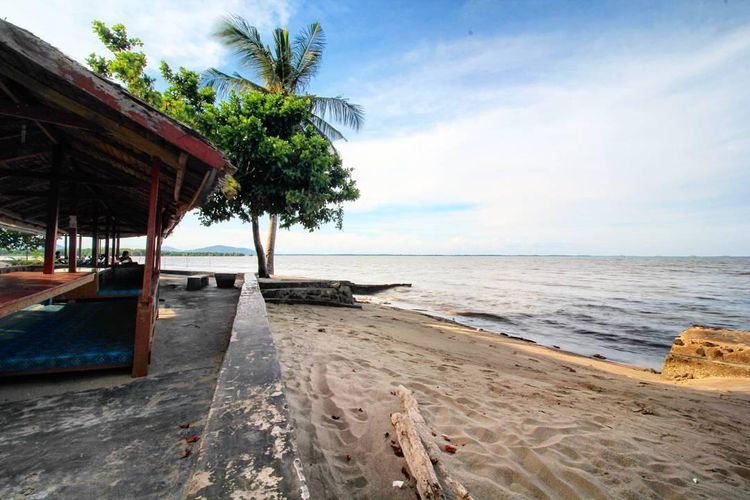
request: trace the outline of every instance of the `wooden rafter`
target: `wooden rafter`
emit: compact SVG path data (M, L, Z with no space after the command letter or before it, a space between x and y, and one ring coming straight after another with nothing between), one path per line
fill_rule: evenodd
M150 140L135 130L109 117L95 111L80 102L65 95L52 88L37 81L32 77L12 67L5 67L2 71L10 78L28 89L39 97L75 115L116 136L120 137L145 154L159 158L174 169L178 164L178 155L168 148L161 146L155 141Z
M32 145L17 144L13 145L5 145L0 152L0 164L10 161L32 158L44 155L51 154L52 150L52 146L38 145Z
M58 141L55 135L44 125L38 121L34 121L34 122L38 129L44 133L52 143L57 144ZM13 93L3 81L4 80L0 79L0 88L14 103L21 104L21 100Z
M19 119L30 120L36 122L47 123L59 126L77 128L92 131L93 129L92 124L81 119L76 115L67 112L51 109L43 106L18 103L0 103L0 116L12 117Z
M180 154L179 161L179 165L176 174L175 178L174 195L174 199L175 203L179 203L180 196L183 182L188 159L189 159L189 155L184 152Z

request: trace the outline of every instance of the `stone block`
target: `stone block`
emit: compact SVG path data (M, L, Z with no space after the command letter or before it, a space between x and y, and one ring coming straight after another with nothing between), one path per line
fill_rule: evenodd
M750 331L730 330L694 325L682 332L674 341L670 351L665 360L661 377L671 379L682 379L716 377L745 377L750 378Z

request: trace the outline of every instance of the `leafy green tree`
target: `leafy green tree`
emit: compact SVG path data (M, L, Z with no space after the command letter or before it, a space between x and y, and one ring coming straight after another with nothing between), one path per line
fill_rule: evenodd
M311 111L304 119L302 126L316 131L331 142L345 137L330 123L329 119L358 131L364 123L364 112L361 106L351 103L341 96L325 97L307 93L308 86L320 68L326 43L325 33L318 21L312 24L296 36L292 43L287 28L276 28L273 33L273 46L264 44L257 29L240 16L229 16L221 22L215 35L227 46L234 50L244 67L262 81L257 83L237 73L230 75L215 68L209 69L206 74L206 81L224 95L230 90L305 96L312 103ZM269 271L273 274L276 232L279 214L271 212L266 258Z
M0 248L8 251L12 253L23 251L26 253L26 259L28 259L28 252L37 250L45 245L45 238L42 236L31 234L0 228Z
M204 111L206 106L213 104L216 98L216 92L213 88L201 86L201 77L199 73L180 67L175 73L164 60L160 65L160 72L169 87L162 93L155 89L155 78L146 74L147 60L145 53L140 48L144 45L140 39L128 37L126 27L122 24L115 24L111 28L101 21L93 20L92 24L94 32L114 57L108 59L92 52L86 60L92 71L106 77L115 79L123 83L129 92L176 119L191 126L195 125L196 116Z
M86 61L93 71L107 77L117 79L124 83L129 91L153 106L158 107L162 97L154 88L154 78L145 74L147 59L145 53L138 49L144 45L140 38L128 37L126 27L122 24L116 24L109 28L101 21L95 19L92 23L93 29L107 49L115 56L111 60L93 53L88 56Z
M201 86L201 78L199 73L180 67L175 74L166 62L162 61L160 65L161 74L169 86L162 96L160 109L171 116L194 127L196 116L205 111L206 107L212 105L216 98L216 91L211 87Z
M340 156L316 130L298 126L313 112L310 98L252 92L240 94L233 93L217 107L208 108L199 121L200 128L215 145L223 151L238 169L233 179L229 180L222 190L215 192L201 208L200 217L203 224L207 225L237 217L252 224L254 244L258 261L258 272L261 277L269 276L259 229L258 218L266 213L279 214L282 227L299 224L311 231L326 223L333 222L340 228L343 221L343 202L358 199L359 192L351 175L352 170L343 167Z

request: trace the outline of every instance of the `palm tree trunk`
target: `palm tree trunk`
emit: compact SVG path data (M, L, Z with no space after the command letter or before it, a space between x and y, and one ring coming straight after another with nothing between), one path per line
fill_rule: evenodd
M251 216L254 246L256 253L258 265L258 278L268 278L269 276L266 266L266 262L263 247L261 240L258 218L257 214Z
M272 214L270 217L270 224L266 248L266 264L267 272L271 275L275 274L274 269L275 244L278 225L278 215Z

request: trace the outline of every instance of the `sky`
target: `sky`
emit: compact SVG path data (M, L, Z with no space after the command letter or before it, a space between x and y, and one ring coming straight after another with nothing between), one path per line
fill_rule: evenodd
M345 131L348 141L336 143L346 166L353 168L362 198L346 206L343 232L329 226L312 233L299 228L279 231L278 253L531 254L638 255L750 255L750 2L744 1L452 1L374 2L230 0L225 1L165 0L139 1L3 0L0 16L33 32L81 62L92 52L105 53L89 26L92 19L126 24L130 35L142 38L154 77L160 60L199 71L213 66L256 78L211 36L217 22L228 13L243 16L268 40L274 26L287 26L293 34L312 22L320 20L328 38L323 67L308 91L319 95L344 96L365 107L366 121L362 131ZM251 229L237 220L205 228L190 213L164 245L185 250L215 244L252 247Z

